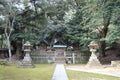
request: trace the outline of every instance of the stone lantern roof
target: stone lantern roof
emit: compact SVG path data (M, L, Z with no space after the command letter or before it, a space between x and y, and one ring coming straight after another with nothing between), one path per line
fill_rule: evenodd
M28 41L23 45L26 46L31 46L30 42Z
M90 48L97 48L98 46L98 45L95 41L91 41L89 45L87 46Z

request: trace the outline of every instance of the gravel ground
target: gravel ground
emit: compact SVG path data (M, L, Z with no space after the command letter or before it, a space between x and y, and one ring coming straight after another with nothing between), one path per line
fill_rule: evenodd
M66 66L66 69L78 71L88 72L91 73L95 73L107 75L118 77L120 77L120 67L112 67L107 65L103 65L105 66L93 67L79 66Z

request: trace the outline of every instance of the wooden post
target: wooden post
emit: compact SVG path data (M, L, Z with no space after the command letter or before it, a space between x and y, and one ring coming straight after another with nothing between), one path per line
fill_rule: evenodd
M75 53L72 53L73 64L75 64Z

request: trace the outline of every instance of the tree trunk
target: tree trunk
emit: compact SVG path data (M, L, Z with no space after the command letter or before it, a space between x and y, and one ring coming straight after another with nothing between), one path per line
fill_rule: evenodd
M12 55L11 50L11 46L10 41L8 35L7 38L7 42L9 55L9 62L13 61L11 59Z
M108 32L108 27L110 23L110 20L111 16L107 17L104 15L103 18L103 27L101 31L100 32L100 39L103 39L101 38L105 39ZM100 49L100 53L102 57L105 57L106 56L105 51L106 46L106 42L107 41L103 40L101 41L100 42L100 47L99 45ZM110 12L109 15L111 14Z
M2 40L0 40L0 48L2 48Z
M100 56L105 57L106 56L105 51L106 46L106 42L107 41L103 40L99 42L100 55ZM105 38L107 34L108 30L108 26L103 26L105 27L101 30L100 35L100 39Z
M101 54L100 55L101 57L105 57L107 55L105 54L106 42L104 41L100 41L99 46L100 52Z
M16 58L19 59L21 55L22 47L23 46L19 43L15 46L17 47L16 50Z

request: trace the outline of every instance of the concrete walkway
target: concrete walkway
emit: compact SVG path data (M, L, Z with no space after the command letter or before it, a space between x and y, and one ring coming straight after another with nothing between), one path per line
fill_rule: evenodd
M67 76L66 71L63 64L57 64L55 70L54 74L52 78L52 80L69 80Z

